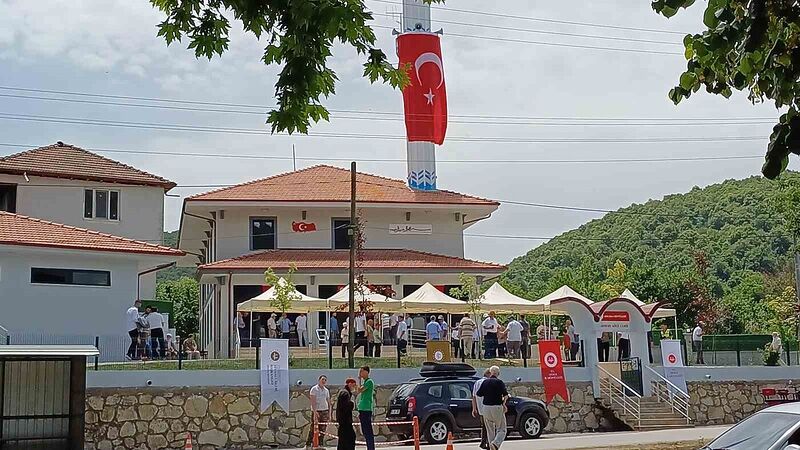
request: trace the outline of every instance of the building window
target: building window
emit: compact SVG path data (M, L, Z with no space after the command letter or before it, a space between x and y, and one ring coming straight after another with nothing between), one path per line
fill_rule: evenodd
M350 249L350 237L348 232L350 224L350 219L333 219L332 222L333 244L333 249Z
M84 217L88 219L98 219L111 220L115 221L119 220L119 199L120 195L118 191L99 189L85 189L84 194Z
M8 184L0 184L0 211L4 211L12 213L16 213L16 185Z
M276 218L250 218L250 230L251 250L257 250L276 249Z
M31 268L31 283L67 285L98 286L111 286L111 275L110 271L74 269L36 268Z

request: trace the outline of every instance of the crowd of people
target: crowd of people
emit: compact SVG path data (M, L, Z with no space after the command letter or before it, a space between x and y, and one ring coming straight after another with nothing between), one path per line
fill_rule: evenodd
M180 344L172 333L164 332L169 328L166 318L159 312L158 307L147 305L141 313L142 304L141 300L136 300L132 306L126 311L126 322L130 343L126 352L126 359L143 361L150 360L171 360L178 359ZM187 359L199 359L201 354L193 334L183 340L183 356Z

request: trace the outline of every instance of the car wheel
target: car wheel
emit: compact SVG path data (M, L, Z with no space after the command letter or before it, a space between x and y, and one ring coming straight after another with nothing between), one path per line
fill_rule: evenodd
M427 442L433 444L442 444L447 441L448 433L452 430L449 421L443 416L435 416L428 420L424 428L424 435Z
M542 420L539 415L533 412L528 412L523 415L519 423L519 434L525 439L535 439L539 437L543 431Z

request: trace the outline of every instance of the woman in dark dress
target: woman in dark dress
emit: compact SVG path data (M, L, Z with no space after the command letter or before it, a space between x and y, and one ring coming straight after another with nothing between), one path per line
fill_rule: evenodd
M354 402L352 393L356 386L356 379L348 378L345 383L345 387L338 393L336 407L336 418L338 425L338 439L337 450L355 450L356 442L356 434L353 425L353 418Z

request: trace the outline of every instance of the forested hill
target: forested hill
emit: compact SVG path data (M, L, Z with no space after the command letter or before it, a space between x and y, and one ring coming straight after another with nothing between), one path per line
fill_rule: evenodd
M722 316L720 326L734 332L744 331L746 320L758 320L758 317L740 318L735 316L741 308L761 308L772 295L778 295L791 285L791 260L792 238L777 207L790 189L797 189L800 179L798 173L787 173L777 182L758 177L729 181L620 209L563 234L515 259L503 277L503 284L528 298L537 298L565 284L596 300L604 300L628 287L643 301L670 300L678 305L682 320L690 323L705 308L707 313ZM708 307L698 306L698 297L706 297L713 305ZM735 303L740 300L750 302L746 305Z

